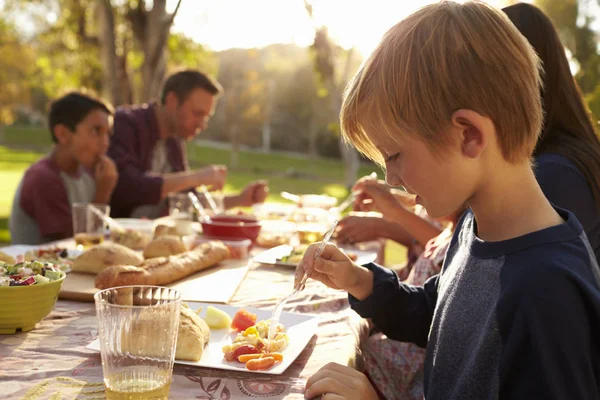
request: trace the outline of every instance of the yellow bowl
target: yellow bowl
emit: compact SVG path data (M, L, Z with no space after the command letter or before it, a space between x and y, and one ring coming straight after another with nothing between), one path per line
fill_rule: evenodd
M52 310L56 302L66 274L63 274L63 277L55 281L43 284L39 284L28 286L6 286L0 287L0 334L14 334L18 330L24 332L32 330L36 325L40 321L48 315Z

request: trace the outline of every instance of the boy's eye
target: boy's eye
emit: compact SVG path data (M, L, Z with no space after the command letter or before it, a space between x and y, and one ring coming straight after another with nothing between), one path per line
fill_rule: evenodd
M396 160L399 157L400 153L398 152L390 156L385 159L385 162L392 162Z

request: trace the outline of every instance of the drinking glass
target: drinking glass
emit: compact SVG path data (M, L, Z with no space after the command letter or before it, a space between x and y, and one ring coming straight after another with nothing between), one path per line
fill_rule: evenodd
M99 335L103 373L107 399L119 400L128 399L167 399L171 384L181 305L181 294L177 290L154 286L125 286L103 290L94 295L96 310L99 322Z
M72 210L73 232L76 245L78 249L85 249L103 242L107 227L105 221L96 213L91 210L90 205L92 205L104 215L109 216L110 212L110 206L105 204L89 203L73 203Z

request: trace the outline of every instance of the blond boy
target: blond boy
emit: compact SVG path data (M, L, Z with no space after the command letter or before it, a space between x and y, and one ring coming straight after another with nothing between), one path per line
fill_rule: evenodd
M423 8L392 28L347 87L341 118L344 137L370 158L385 164L387 184L406 187L434 218L449 215L467 201L471 209L464 215L453 238L441 274L427 281L423 288L401 284L394 273L375 265L357 266L333 245L328 245L321 257L313 261L315 247L310 247L297 271L297 279L314 266L311 276L329 286L348 291L352 307L363 317L369 317L390 338L427 346L424 383L426 399L600 399L600 302L599 267L580 224L571 213L552 207L536 182L530 159L543 120L540 99L540 64L533 50L503 14L484 4L443 2ZM332 363L307 380L306 397L371 399L377 396L364 374Z

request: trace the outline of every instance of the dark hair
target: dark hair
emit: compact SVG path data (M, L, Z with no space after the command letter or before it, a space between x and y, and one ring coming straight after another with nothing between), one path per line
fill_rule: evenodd
M55 135L54 128L60 124L64 125L74 132L77 125L81 122L94 110L101 110L112 116L113 112L112 107L98 99L79 92L71 92L52 102L49 113L49 127L53 142L57 144L57 139Z
M162 104L165 104L168 93L173 92L179 101L180 102L184 101L191 92L196 89L202 89L215 96L217 96L223 92L221 85L216 81L200 71L194 70L184 70L169 76L163 86L161 97Z
M522 2L502 9L535 50L542 62L544 70L542 94L542 99L545 115L542 131L533 155L551 152L561 154L573 162L584 175L598 206L600 207L600 141L589 111L584 102L579 88L571 73L567 57L557 32L549 18L537 7Z

